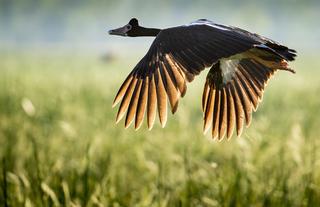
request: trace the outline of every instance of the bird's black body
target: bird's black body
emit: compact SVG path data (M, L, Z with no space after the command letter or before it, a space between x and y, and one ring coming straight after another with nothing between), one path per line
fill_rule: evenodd
M186 82L190 82L205 68L210 67L203 94L202 104L204 115L204 132L212 126L212 136L221 138L226 134L231 137L234 125L240 135L244 123L250 124L252 110L256 110L266 83L272 74L278 69L292 71L288 66L288 61L294 61L295 51L274 41L256 34L234 27L217 24L207 20L202 19L190 24L161 30L141 27L136 19L132 19L127 25L118 29L109 31L110 34L126 36L156 36L148 52L140 61L129 75L121 87L114 101L114 105L121 101L121 103L117 117L118 122L127 111L125 124L127 128L135 117L135 127L139 129L146 111L148 122L148 126L151 130L153 125L157 108L162 126L166 124L167 114L167 100L168 98L173 113L177 110L178 99L186 93Z

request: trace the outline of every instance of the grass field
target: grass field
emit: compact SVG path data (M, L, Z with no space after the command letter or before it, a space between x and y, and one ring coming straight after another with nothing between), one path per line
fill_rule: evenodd
M246 129L241 137L233 136L231 140L215 141L211 140L209 134L202 135L202 126L201 97L205 72L189 86L186 97L180 101L179 109L174 116L169 115L167 125L163 130L158 122L152 131L147 130L146 124L137 132L131 127L125 130L122 122L115 126L115 117L117 110L111 108L113 98L118 88L138 59L123 60L119 59L107 62L94 55L86 55L0 52L0 156L1 160L0 193L1 206L102 206L320 206L320 80L319 60L315 57L301 55L293 65L298 74L279 72L270 82L258 111L253 114L253 120L250 128Z

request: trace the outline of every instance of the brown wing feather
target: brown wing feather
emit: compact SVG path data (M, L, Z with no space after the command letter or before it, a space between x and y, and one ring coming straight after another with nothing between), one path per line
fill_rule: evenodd
M215 97L215 93L216 91L214 89L208 88L208 96L206 98L206 108L204 110L204 125L203 132L206 133L211 126L212 124L213 118L212 120L213 115L214 101Z
M139 79L137 84L136 85L135 89L132 95L132 97L129 105L128 110L126 117L125 124L125 128L129 127L134 117L136 112L137 106L139 100L140 92L143 80L141 79Z
M258 98L255 94L254 90L249 81L248 82L242 72L240 64L238 68L238 72L237 74L240 82L250 101L253 104L254 108L255 109L256 109L258 105Z
M134 76L131 81L131 82L126 91L123 98L117 114L116 121L117 124L123 117L125 113L128 108L129 104L130 103L132 94L136 86L137 81L137 77Z
M150 81L148 93L147 113L147 119L148 129L151 130L153 126L155 119L156 115L157 99L156 87L155 82L155 78L153 74L150 78Z
M247 127L251 122L251 114L252 110L251 106L250 101L245 91L244 90L239 78L238 73L237 76L238 77L235 82L235 86L237 94L238 94L241 101L245 117Z
M209 86L207 82L208 81L206 81L203 92L202 99L202 111L205 112L206 108L207 101L210 90Z
M134 75L134 71L132 71L125 80L121 86L113 102L112 107L114 107L120 102L124 95L127 89L131 82Z
M212 131L212 138L214 139L218 137L219 135L219 122L220 110L220 106L221 92L220 90L216 90L214 102L213 119L212 124L213 122Z
M235 122L235 109L233 97L231 93L230 85L229 83L226 87L227 97L227 116L227 138L230 138L232 135Z
M182 97L185 95L186 91L186 81L184 77L184 75L179 67L174 61L170 55L166 55L165 57L165 61L170 65L171 69L172 72L174 76L177 83L177 86L180 92Z
M236 126L236 131L238 136L241 135L244 123L249 126L252 116L252 110L257 108L262 96L265 85L276 69L273 69L253 59L247 58L243 55L244 59L226 60L221 61L230 61L225 64L219 62L212 66L207 76L207 79L204 88L202 100L202 105L204 116L204 134L212 125L212 137L215 138L221 139L226 135L229 139L232 135L234 126Z
M137 107L137 111L135 119L135 128L136 130L139 129L142 123L144 116L147 103L148 93L149 79L148 75L143 82L141 89L138 103Z
M175 87L174 80L170 78L168 71L169 69L164 66L163 62L159 64L162 66L160 67L161 69L160 71L162 80L163 80L168 97L171 108L173 115L176 111L178 106L178 101L180 94L179 92L178 94L178 89Z
M155 82L157 94L157 96L158 110L160 122L162 127L164 127L166 123L167 119L167 101L165 89L164 84L162 80L161 75L159 69L157 69L157 71L155 74Z
M240 136L242 132L244 120L244 112L242 104L238 94L236 91L235 86L232 84L230 88L231 88L231 93L233 98L235 109L236 127L236 131L238 136Z
M239 65L239 74L241 74L242 78L242 80L246 82L246 84L250 89L250 98L254 106L254 110L256 110L261 99L262 93L260 89L256 86L254 82L251 78L251 77L241 65Z
M227 88L223 88L221 91L221 98L220 107L219 124L219 135L218 140L223 139L224 135L225 136L227 126L227 102L226 91L225 89Z

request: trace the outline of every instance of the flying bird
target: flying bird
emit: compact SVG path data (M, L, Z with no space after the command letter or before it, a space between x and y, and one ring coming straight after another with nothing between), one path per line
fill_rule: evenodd
M284 70L296 73L289 66L288 62L293 61L296 55L296 51L267 38L236 27L217 24L205 19L200 19L189 24L165 29L147 28L140 26L137 18L133 18L125 26L109 31L109 34L132 37L149 36L155 36L154 41L146 54L127 77L121 86L113 102L113 107L120 103L116 119L117 124L125 115L125 125L126 129L135 119L135 130L140 127L146 113L148 129L152 129L158 111L161 127L165 126L167 119L167 100L170 105L172 114L176 112L179 99L185 95L187 88L187 82L191 82L203 69L210 68L205 81L202 99L202 106L204 125L203 130L205 134L211 128L212 137L220 140L225 136L230 138L235 127L238 136L240 136L244 125L248 127L251 121L252 111L256 111L258 105L262 98L265 86L273 74L278 70Z

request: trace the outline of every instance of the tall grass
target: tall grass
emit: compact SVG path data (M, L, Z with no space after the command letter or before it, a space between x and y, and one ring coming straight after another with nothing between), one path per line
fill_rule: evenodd
M9 206L316 206L320 204L320 170L319 166L320 102L319 64L315 58L301 56L293 67L298 71L296 75L284 72L278 72L267 88L263 101L254 115L251 127L245 130L242 136L219 142L211 140L209 135L203 136L202 131L201 96L205 73L189 85L186 97L181 100L177 114L169 117L166 128L162 129L158 123L150 133L144 125L137 133L131 128L125 130L122 122L116 126L114 122L116 109L112 109L111 105L114 94L136 60L117 60L105 62L96 57L88 55L56 55L15 53L9 54L1 53L0 70L0 157L2 161L0 182L1 186L0 203Z

